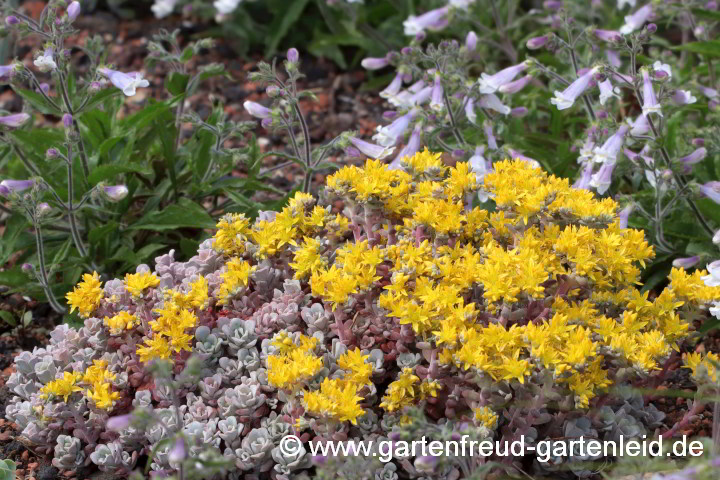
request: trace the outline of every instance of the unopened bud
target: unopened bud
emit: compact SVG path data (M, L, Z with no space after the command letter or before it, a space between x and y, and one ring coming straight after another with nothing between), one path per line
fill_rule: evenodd
M55 148L51 148L46 151L46 157L49 159L57 158L59 155L59 151Z
M38 204L36 208L36 215L41 216L43 216L49 213L52 209L52 208L48 203L44 202L39 204Z
M33 265L29 263L23 263L21 270L26 273L29 273L33 271L34 269Z
M73 118L71 114L67 113L65 114L64 114L62 118L63 126L67 129L71 128L73 124Z
M116 202L120 201L126 197L128 193L128 188L124 185L118 185L114 186L107 186L103 187L104 192L107 197L111 200Z
M657 25L654 23L649 23L646 27L646 31L649 33L655 33L657 30Z
M702 147L705 145L705 140L702 138L693 138L691 141L691 142L693 146Z
M297 49L295 48L290 48L287 52L287 60L292 63L297 63L299 60L299 53Z
M11 26L12 26L16 25L20 23L20 21L16 16L12 15L11 15L7 17L6 16L5 21L6 25Z
M68 7L66 11L67 15L69 21L72 22L78 17L81 11L81 7L79 2L77 1L73 1Z

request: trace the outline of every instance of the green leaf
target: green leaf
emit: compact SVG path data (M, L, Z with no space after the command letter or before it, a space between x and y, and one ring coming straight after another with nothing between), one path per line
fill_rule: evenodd
M703 18L709 20L716 21L720 21L720 11L715 11L707 10L699 8L691 8L692 13L699 18Z
M0 319L1 319L6 323L13 327L17 326L17 321L12 313L8 311L2 310L0 310Z
M122 92L118 89L113 87L109 87L102 90L92 96L88 101L82 108L81 112L93 111L93 109L107 100L122 94Z
M16 266L8 270L0 271L0 285L4 285L10 287L18 287L27 284L29 279L27 275L22 271L20 266Z
M50 103L46 101L44 97L40 94L31 90L17 88L13 86L13 90L36 109L43 113L57 115L61 113L58 109L53 107Z
M107 223L94 228L89 232L88 237L89 241L93 244L97 243L102 240L106 238L118 228L118 222L111 221Z
M209 229L214 228L216 223L210 216L203 207L185 198L180 198L177 204L173 204L160 211L151 211L134 224L129 226L128 229L133 230L154 230L158 231L171 230L182 228L194 228Z
M151 175L152 171L149 167L141 165L129 163L124 164L114 164L100 165L93 170L88 178L88 182L92 185L96 185L103 181L111 179L120 174L135 173L142 175Z
M702 55L713 57L720 57L720 40L708 40L710 41L690 42L674 47L675 50L683 50Z
M276 51L278 46L290 29L298 20L309 2L309 0L296 0L286 3L287 7L282 14L276 16L269 29L271 33L270 37L267 41L265 55L268 57Z
M179 72L171 72L169 76L165 79L165 88L174 96L180 95L185 93L189 80L189 75Z

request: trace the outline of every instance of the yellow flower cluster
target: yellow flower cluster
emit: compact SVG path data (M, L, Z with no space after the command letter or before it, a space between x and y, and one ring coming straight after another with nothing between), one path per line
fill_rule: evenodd
M392 382L388 387L385 395L382 399L380 406L389 412L393 412L402 408L416 404L429 396L435 397L440 386L437 382L431 381L421 381L419 377L414 374L411 368L404 368L395 381Z
M271 385L284 389L294 390L300 387L308 380L314 377L323 367L323 359L316 356L313 352L317 345L317 338L300 335L296 343L286 333L282 332L274 337L272 344L277 350L277 354L269 355L267 360L268 370L268 380Z
M255 267L239 258L235 257L226 263L227 270L220 275L223 281L216 294L219 304L226 305L232 297L238 294L245 287L247 287L251 273L254 271Z
M474 414L474 418L477 423L484 426L492 431L496 427L498 422L498 418L497 414L492 411L489 407L485 406L473 409Z
M111 317L104 316L104 323L110 330L111 335L120 335L126 330L130 330L138 324L138 320L136 316L126 311L121 311Z
M85 392L88 399L92 400L97 408L108 410L112 408L114 402L120 398L120 392L112 391L112 381L116 376L107 370L107 361L103 360L94 360L92 365L86 369L85 373L75 372L63 372L63 378L57 379L50 382L41 388L41 398L48 399L52 396L57 397L62 397L63 401L67 402L71 394L78 392ZM90 386L87 390L80 384Z
M699 381L709 381L715 384L718 382L718 365L720 365L720 356L714 353L710 352L704 355L702 353L696 352L684 356L685 368L691 369L693 378Z
M73 291L68 293L66 297L71 308L71 313L77 310L82 317L89 317L100 304L104 294L101 281L97 272L90 274L84 274L81 282L76 285Z
M134 297L141 297L146 289L155 287L160 283L160 279L154 274L150 272L140 272L142 273L126 274L125 279L125 286L127 291Z

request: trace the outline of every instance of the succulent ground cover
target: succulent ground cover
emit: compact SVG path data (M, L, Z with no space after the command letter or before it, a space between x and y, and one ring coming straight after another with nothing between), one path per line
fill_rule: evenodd
M614 202L577 188L521 160L499 162L481 184L467 162L447 168L437 155L426 151L407 158L397 170L370 160L362 167L346 167L328 178L324 198L343 200L344 210L335 213L325 202L299 192L282 211L263 214L253 224L240 214L223 217L214 236L187 262L175 262L172 252L157 258L154 268L139 266L136 273L105 282L89 272L67 297L69 306L87 319L79 331L62 324L52 332L49 346L20 354L8 386L15 395L5 412L36 450L51 453L56 467L70 470L91 463L106 471L127 476L150 451L149 468L161 474L224 471L234 478L294 478L298 475L355 468L355 464L311 459L306 448L292 457L283 456L277 443L290 432L307 442L420 437L447 439L461 431L479 439L527 437L533 442L553 437L672 435L678 429L664 423L665 415L639 393L619 387L654 385L667 373L666 367L692 334L694 322L706 316L719 287L705 286L705 271L672 270L669 287L652 300L635 287L643 264L654 255L642 232L624 227ZM376 475L391 473L412 477L449 478L486 469L478 459L448 458L399 458L377 467ZM499 469L517 467L537 475L586 476L594 470L577 457L543 464L532 458L497 458ZM700 386L717 379L712 355L690 354L683 360ZM491 212L465 202L481 188L496 200L498 210Z

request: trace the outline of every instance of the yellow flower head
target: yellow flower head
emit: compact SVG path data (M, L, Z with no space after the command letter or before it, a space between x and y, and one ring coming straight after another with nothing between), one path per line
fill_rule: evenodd
M100 304L104 294L102 287L102 283L96 271L91 274L84 274L81 282L76 285L72 292L69 292L66 296L68 303L71 307L71 313L77 310L82 317L89 317L92 313Z
M50 394L56 397L62 397L65 402L67 402L70 395L75 392L82 392L84 389L77 385L82 380L83 374L76 372L63 372L63 377L50 382L41 388L41 398L49 398Z
M160 279L154 274L150 272L140 272L142 273L126 274L125 281L126 290L134 297L141 297L146 289L155 287L160 283Z

